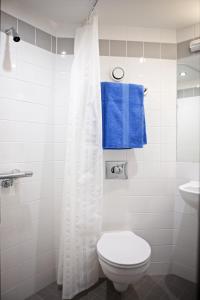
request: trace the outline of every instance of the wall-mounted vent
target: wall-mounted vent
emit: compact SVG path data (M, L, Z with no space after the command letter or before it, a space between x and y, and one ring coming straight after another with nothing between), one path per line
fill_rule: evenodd
M200 51L200 39L197 39L190 42L190 48L191 52L195 52Z

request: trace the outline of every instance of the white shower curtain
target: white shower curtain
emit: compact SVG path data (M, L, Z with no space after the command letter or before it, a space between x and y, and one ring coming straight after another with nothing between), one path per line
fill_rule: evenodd
M101 218L102 182L102 138L100 82L99 50L98 43L98 20L97 16L93 16L86 24L77 30L75 41L75 51L71 74L70 93L67 122L66 151L65 180L64 178L63 214L57 282L63 286L63 299L70 299L79 292L88 288L94 284L98 279L99 266L96 251L96 245L101 229Z

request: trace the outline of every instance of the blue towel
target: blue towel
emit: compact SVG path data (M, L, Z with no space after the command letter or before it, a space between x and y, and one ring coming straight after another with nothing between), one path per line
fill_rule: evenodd
M103 149L120 149L141 148L147 143L146 132L145 120L144 107L144 87L141 85L121 83L102 82L101 85L102 111L103 140Z

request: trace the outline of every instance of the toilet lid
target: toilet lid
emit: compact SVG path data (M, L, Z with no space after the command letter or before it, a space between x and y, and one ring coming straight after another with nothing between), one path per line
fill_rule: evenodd
M112 232L104 233L100 239L97 244L97 251L100 256L104 259L112 263L116 264L129 266L132 265L136 265L144 263L145 261L149 259L151 253L151 249L149 244L143 239L130 231L123 231L121 232Z

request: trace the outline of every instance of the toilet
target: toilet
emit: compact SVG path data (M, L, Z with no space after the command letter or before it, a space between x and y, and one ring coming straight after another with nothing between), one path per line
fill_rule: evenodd
M106 277L112 281L116 290L122 292L126 290L129 284L133 284L143 276L147 270L150 264L151 248L149 244L142 238L135 234L131 231L114 231L112 232L106 232L102 235L97 244L97 251L99 262Z

